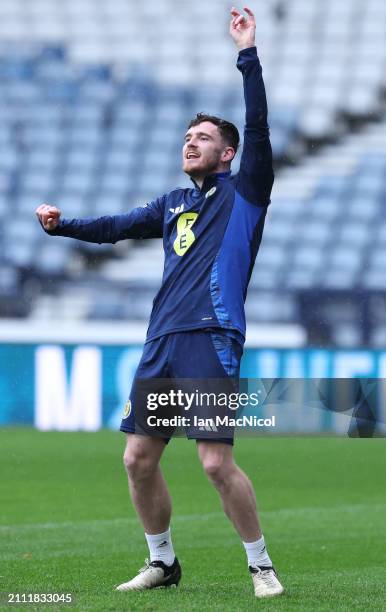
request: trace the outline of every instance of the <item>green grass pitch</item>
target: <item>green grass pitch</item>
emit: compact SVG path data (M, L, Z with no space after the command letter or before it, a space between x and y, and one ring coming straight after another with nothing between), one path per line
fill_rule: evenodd
M134 575L147 555L144 537L129 500L121 458L124 435L104 430L96 434L76 433L42 433L25 429L1 429L0 434L1 497L0 592L73 592L77 601L74 606L26 606L22 608L45 610L178 610L327 610L386 610L386 534L385 439L359 440L332 438L260 438L239 440L236 444L236 458L252 479L257 495L264 532L270 553L286 588L286 594L279 599L260 601L254 598L242 545L222 512L217 494L207 482L197 459L195 443L181 439L173 440L165 452L163 464L174 502L173 541L183 569L183 578L178 589L164 589L135 594L114 592L114 586ZM3 604L0 609L13 609Z

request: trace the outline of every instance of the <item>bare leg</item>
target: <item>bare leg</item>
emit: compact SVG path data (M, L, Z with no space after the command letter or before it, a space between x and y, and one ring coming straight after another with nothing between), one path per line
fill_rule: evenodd
M223 443L199 441L197 444L199 456L207 476L219 492L224 510L244 542L254 542L262 536L259 523L254 492L250 481L244 472L234 462L232 446Z
M127 434L127 441L124 456L124 464L128 475L129 487L134 506L147 534L157 534L165 532L169 527L171 515L171 499L159 463L160 459L165 448L165 444L162 439L142 436L133 434Z

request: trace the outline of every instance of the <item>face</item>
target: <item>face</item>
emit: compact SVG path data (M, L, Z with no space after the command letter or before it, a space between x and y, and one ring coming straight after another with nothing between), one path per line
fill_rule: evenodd
M233 156L233 149L224 144L223 140L217 126L209 122L203 122L198 125L190 128L185 135L185 143L183 147L183 171L194 178L205 176L214 172L220 172L226 169Z

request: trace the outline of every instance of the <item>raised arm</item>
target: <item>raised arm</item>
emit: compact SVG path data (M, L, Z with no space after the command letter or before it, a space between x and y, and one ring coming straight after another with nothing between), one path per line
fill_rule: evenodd
M265 206L269 204L274 178L272 160L272 150L269 135L267 101L261 66L257 54L255 43L255 17L249 8L244 9L248 17L246 18L232 7L231 16L230 33L239 51L237 66L243 76L244 95L246 108L246 116L244 132L244 140L239 172L236 178L236 189L245 199L254 204Z
M47 205L42 205L37 208L36 214L44 230L50 235L71 237L80 240L95 243L115 243L120 240L131 238L137 239L144 238L161 238L163 234L164 206L164 196L142 207L138 207L126 214L110 216L105 216L98 218L75 219L69 220L61 218L61 211L55 207Z

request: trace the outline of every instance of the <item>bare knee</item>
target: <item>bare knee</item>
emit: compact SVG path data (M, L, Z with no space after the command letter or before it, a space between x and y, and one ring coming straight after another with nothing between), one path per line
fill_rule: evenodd
M153 445L147 438L139 439L138 441L139 436L131 437L129 435L123 458L124 466L130 480L134 482L142 481L151 477L157 469L162 451L159 447L158 441L157 439Z
M229 478L234 467L233 458L227 449L224 453L222 447L217 448L213 443L213 447L209 446L209 448L201 449L200 456L203 468L206 474L216 487L223 487Z
M203 462L203 467L206 474L210 480L217 484L219 484L223 481L225 476L224 471L223 461L216 457L207 457Z
M148 458L141 453L130 453L125 452L124 457L124 465L127 473L129 477L132 481L144 480L151 476L151 475L155 470L157 465Z

